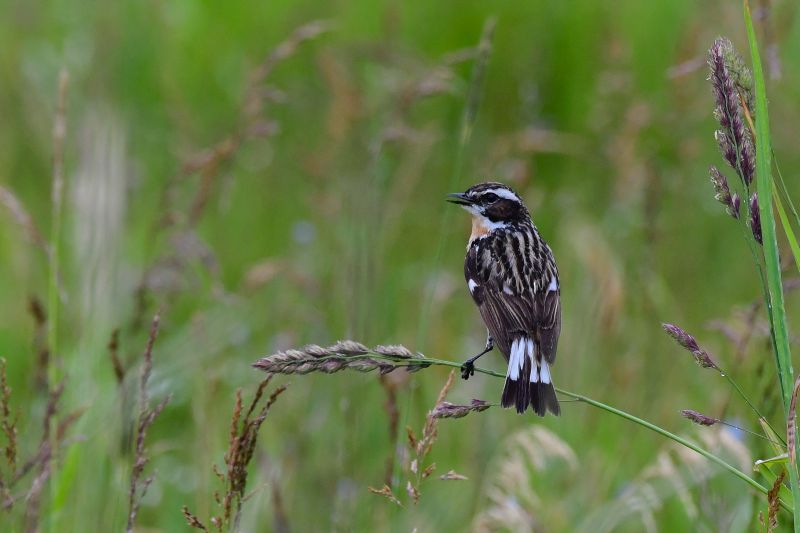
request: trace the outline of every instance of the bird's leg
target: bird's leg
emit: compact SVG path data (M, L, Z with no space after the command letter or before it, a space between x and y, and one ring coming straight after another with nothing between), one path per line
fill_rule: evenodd
M473 357L472 357L462 364L461 369L462 372L461 375L464 380L468 380L470 376L474 375L474 362L478 359L483 355L489 352L493 349L494 342L492 336L487 334L487 338L486 345L483 351Z

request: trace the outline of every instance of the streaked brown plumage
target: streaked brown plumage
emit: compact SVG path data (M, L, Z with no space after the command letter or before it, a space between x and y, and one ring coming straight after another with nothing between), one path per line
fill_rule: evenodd
M485 351L463 364L462 376L466 379L473 374L473 362L496 345L508 361L509 365L501 402L504 407L514 406L522 414L529 406L541 417L548 410L558 416L560 409L553 385L550 369L555 360L561 326L560 289L557 270L551 249L539 234L523 202L513 190L500 183L488 182L473 186L463 193L451 194L451 201L463 206L473 215L472 231L467 248L464 271L468 287L488 330L487 345Z

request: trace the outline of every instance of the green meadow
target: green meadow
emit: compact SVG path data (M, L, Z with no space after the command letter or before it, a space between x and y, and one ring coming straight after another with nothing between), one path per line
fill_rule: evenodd
M260 358L290 349L353 340L368 346L401 345L417 355L459 363L483 349L486 331L462 275L470 223L466 212L445 202L446 195L485 180L501 181L519 192L555 255L560 272L563 324L553 379L558 387L620 409L695 443L769 489L788 460L754 471L754 461L780 455L769 441L786 437L786 420L767 314L748 220L735 221L715 199L708 168L716 164L737 187L740 181L719 153L707 56L717 36L729 37L747 65L753 64L740 1L440 1L109 2L7 0L0 10L0 355L6 361L0 406L0 531L125 531L134 507L133 532L190 531L182 507L211 531L224 512L236 462L242 509L219 523L221 531L578 531L768 531L768 497L711 461L646 427L562 393L560 418L499 408L503 379L479 372L467 382L444 364L406 370L274 375L252 416L278 388L245 462L231 459L233 413L241 390L240 425L265 373L251 367ZM767 90L772 147L789 196L797 197L800 29L794 1L752 1ZM664 332L661 323L674 323L691 333L779 434L768 435L745 400L718 371L702 367ZM798 268L781 222L777 226L790 345L797 354ZM451 371L455 374L445 400L460 405L480 398L493 406L454 420L428 417ZM680 415L686 408L726 422L702 428ZM479 368L504 374L506 364L496 350L479 361ZM777 530L791 530L791 512L779 511ZM153 367L143 388L142 369L151 357ZM160 315L157 339L150 333L154 315Z

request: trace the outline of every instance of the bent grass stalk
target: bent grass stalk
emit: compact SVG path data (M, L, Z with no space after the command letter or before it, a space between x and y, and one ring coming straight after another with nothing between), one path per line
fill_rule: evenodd
M402 367L407 367L410 372L434 365L461 369L462 363L449 360L425 357L420 354L408 357L408 350L403 347L401 352L365 348L362 344L343 341L333 347L324 349L318 346L310 346L300 350L291 350L266 357L255 363L253 367L272 373L306 373L315 371L332 372L348 369L367 371L378 369L383 373ZM731 464L687 439L679 436L644 419L584 395L557 388L559 393L573 400L585 403L644 427L696 452L740 479L761 493L768 495L769 489ZM481 368L475 367L476 372L500 378L506 378L505 374ZM345 353L335 350L345 342L356 346L358 350ZM781 499L780 506L793 513L793 506ZM284 356L289 356L295 360L289 363Z
M755 489L764 494L768 494L768 488L724 460L694 443L663 428L627 412L581 394L575 393L556 387L557 392L580 402L588 404L646 428L678 443L698 453L747 483ZM437 365L461 367L460 363L442 360L425 358L426 362ZM504 374L475 367L475 371L501 378L505 378ZM781 506L792 512L792 507L781 499Z

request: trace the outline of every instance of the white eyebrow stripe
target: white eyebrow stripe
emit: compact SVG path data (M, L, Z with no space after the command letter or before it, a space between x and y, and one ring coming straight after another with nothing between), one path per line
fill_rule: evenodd
M520 198L516 194L509 190L502 188L494 188L486 190L483 194L493 193L499 197L520 202Z

